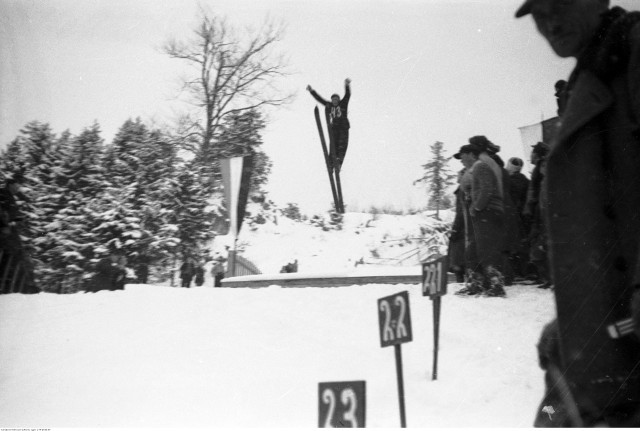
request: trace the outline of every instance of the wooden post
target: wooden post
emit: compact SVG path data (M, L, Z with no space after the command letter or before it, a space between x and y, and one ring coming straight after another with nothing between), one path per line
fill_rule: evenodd
M400 415L401 427L406 428L405 398L404 392L403 373L402 359L401 348L401 344L396 344L394 347L395 351L396 367L397 375L398 391L399 403Z

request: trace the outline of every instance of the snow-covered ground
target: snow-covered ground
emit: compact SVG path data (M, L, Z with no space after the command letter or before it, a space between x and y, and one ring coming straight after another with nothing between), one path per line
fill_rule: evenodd
M422 295L420 285L368 285L331 288L210 288L210 280L202 287L183 289L145 285L128 285L125 291L67 295L0 295L0 427L316 427L318 423L318 382L365 380L367 427L396 427L400 426L394 347L380 348L377 299L402 291L409 292L414 341L402 345L407 427L530 427L543 391L543 375L537 364L535 345L542 326L555 315L552 292L531 286L508 286L506 298L459 297L451 294L462 286L451 284L442 304L438 381L431 381L433 349L432 301ZM324 254L317 251L333 241L334 232L312 232L316 237L297 237L280 222L280 234L247 234L247 254L262 268L283 266L290 257L284 237L303 243L295 245L302 267L332 267L336 259L329 246ZM349 228L339 232L344 249L362 245L349 237L360 237ZM406 228L402 217L395 220L399 232ZM259 260L261 250L271 250L269 259Z

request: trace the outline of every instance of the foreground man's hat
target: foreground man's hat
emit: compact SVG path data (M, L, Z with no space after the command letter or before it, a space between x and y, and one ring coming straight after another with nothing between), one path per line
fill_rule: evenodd
M531 13L532 6L535 1L536 0L526 0L520 7L516 12L515 17L519 18L528 14Z

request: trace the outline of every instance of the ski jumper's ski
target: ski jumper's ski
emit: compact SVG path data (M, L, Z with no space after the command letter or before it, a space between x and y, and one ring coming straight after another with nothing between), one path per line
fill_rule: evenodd
M330 142L330 156L332 164L334 168L336 186L339 205L340 206L336 206L336 211L339 213L344 213L344 209L340 177L340 171L341 167L337 161L336 152L336 148L329 115L329 111L325 111L325 117L327 129L328 134Z
M333 175L333 164L328 151L323 131L318 107L316 106L314 109L314 114L317 126L322 147L330 182L334 203L336 210L341 206L341 202L339 200Z

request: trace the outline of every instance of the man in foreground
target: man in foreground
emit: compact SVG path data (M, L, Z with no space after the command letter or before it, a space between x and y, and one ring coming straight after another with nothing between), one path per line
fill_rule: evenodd
M567 99L547 159L547 170L542 189L545 195L543 213L546 218L551 272L555 289L557 320L545 327L539 345L540 363L546 372L546 393L536 419L535 426L553 427L582 426L640 426L640 314L638 310L640 278L640 169L636 166L640 156L640 13L626 11L618 7L609 8L609 0L526 0L516 13L516 17L531 14L538 29L559 57L576 57L577 63L564 90Z

